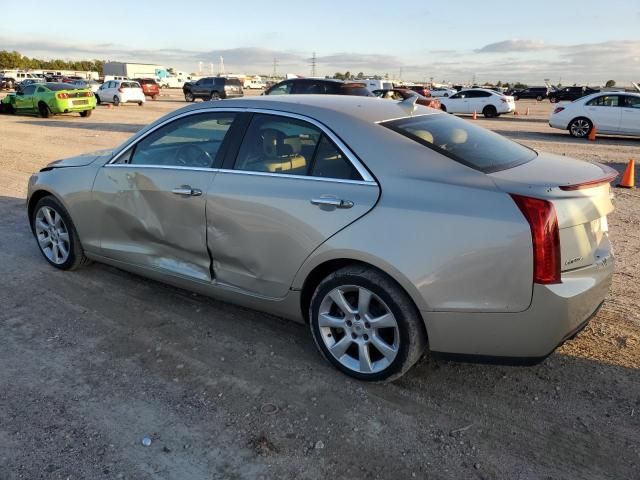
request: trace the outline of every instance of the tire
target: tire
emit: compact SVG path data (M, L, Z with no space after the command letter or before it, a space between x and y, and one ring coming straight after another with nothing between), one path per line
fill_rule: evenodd
M43 118L48 118L51 116L51 112L49 108L44 102L40 102L39 104L38 102L38 109L39 115Z
M116 107L120 105L120 100L118 96L116 94L113 98L113 103Z
M144 104L144 102L140 101L138 103L139 108L140 106L141 108Z
M404 290L385 274L367 266L346 266L326 277L316 288L311 300L309 314L311 332L317 347L326 359L340 371L359 380L370 381L391 381L401 376L412 367L425 351L427 344L425 328L419 312ZM345 299L349 307L341 310L333 298ZM375 320L382 321L383 317L385 326L375 327ZM365 308L359 306L363 298L369 298ZM345 314L346 309L352 313Z
M593 127L593 123L588 119L584 117L579 117L570 121L568 128L569 132L573 137L578 138L586 138L591 131Z
M15 114L16 112L16 111L13 105L9 104L5 104L4 109L5 112L9 114Z
M550 104L551 103L557 103L557 98L555 97L549 97Z
M33 211L31 222L32 230L35 236L40 252L50 265L62 270L72 270L91 262L85 255L74 225L68 213L57 199L52 196L45 196L38 201ZM67 256L63 255L66 247ZM54 246L54 242L62 247ZM49 213L48 218L45 212ZM52 225L54 229L49 228Z
M79 112L81 117L85 117L83 118L90 117L92 114L92 110L87 110Z
M518 101L519 99L520 98L516 95L512 96L514 97L514 101Z
M210 100L216 101L221 99L220 94L217 92L213 92L210 98Z
M154 99L154 101L157 100L158 96L159 95L152 95L151 99L152 98L153 101Z
M543 97L541 96L537 96L536 99L539 103L540 102L543 100Z
M195 98L191 92L185 92L185 101L190 102L194 102L195 100Z
M212 96L205 96L203 97L202 98L203 101L208 101L212 100Z
M495 106L491 105L485 106L482 112L485 118L494 118L498 116L497 110Z
M97 105L100 105L101 104L101 100L99 96L100 95L95 94L96 101Z
M443 104L442 103L441 107L440 107L443 112L447 112L446 106Z

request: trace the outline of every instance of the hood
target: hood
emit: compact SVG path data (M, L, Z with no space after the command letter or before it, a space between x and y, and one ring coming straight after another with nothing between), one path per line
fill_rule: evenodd
M113 156L113 150L102 150L95 152L83 154L52 162L42 169L41 171L50 170L54 168L75 167L80 167L88 165L100 159L101 159L105 162Z

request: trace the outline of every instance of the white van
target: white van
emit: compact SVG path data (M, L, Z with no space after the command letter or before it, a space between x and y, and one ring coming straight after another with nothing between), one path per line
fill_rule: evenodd
M111 81L126 81L130 78L123 76L105 75L104 80L104 82Z
M386 80L364 79L357 79L353 82L364 83L367 89L371 92L375 90L386 90L393 89L393 82Z
M246 79L243 84L243 88L248 89L264 89L266 88L266 84L267 83L262 80L250 79Z

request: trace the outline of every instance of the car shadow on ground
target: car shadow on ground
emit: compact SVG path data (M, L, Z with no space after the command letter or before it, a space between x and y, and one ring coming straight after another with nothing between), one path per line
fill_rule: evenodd
M515 478L513 467L528 478L580 478L632 478L637 463L640 438L640 371L592 359L562 350L535 367L508 367L451 363L426 356L400 380L391 384L367 384L353 380L335 371L317 354L307 327L171 287L97 263L73 272L61 272L47 265L39 253L24 214L24 199L0 197L0 276L5 279L1 296L0 335L6 342L0 354L0 364L7 365L0 374L0 407L6 403L6 432L19 431L8 465L27 469L27 478L32 477L56 455L60 464L78 462L54 446L70 439L63 416L81 417L84 430L74 433L72 442L101 445L86 438L100 434L111 447L109 461L129 465L128 479L147 464L146 453L132 449L130 436L143 432L156 432L154 439L172 465L165 467L179 479L180 457L206 463L208 451L230 441L220 432L237 431L240 447L259 445L254 461L266 455L274 468L271 478L295 478L287 468L316 473L308 478L330 475L331 465L317 460L320 448L339 466L351 465L360 477L411 478L416 471L429 478L446 468L457 478ZM54 407L30 414L31 405L21 399L35 395ZM604 306L591 324L618 321ZM48 431L48 443L38 442L40 427L57 422L62 426ZM573 342L597 342L590 325ZM621 339L613 341L613 348L635 348ZM312 446L322 438L322 447ZM295 457L293 467L286 461Z
M143 124L104 123L100 123L83 121L79 121L68 119L68 117L61 116L52 120L48 119L28 120L22 120L15 123L19 123L31 125L52 127L85 129L95 131L121 132L126 133L135 133L147 125Z

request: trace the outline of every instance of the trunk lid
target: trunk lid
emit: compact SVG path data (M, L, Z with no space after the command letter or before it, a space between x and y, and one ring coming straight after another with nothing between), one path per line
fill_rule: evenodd
M608 228L607 215L613 211L610 188L610 183L617 176L617 172L606 166L555 155L539 153L538 157L527 163L513 168L488 174L502 191L550 201L554 206L557 215L560 237L561 263L561 272L588 266L609 255Z

